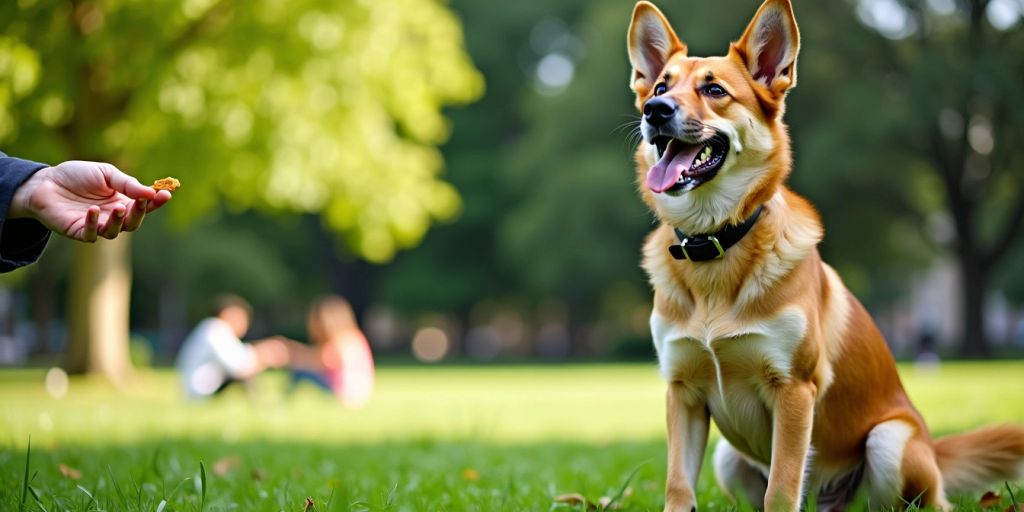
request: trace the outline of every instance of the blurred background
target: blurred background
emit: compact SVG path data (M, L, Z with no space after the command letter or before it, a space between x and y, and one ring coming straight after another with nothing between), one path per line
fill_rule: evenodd
M134 235L88 246L54 239L38 264L0 277L0 364L61 364L72 373L101 372L117 383L138 366L170 362L185 335L221 292L237 292L255 305L254 337L277 332L305 340L304 311L315 297L332 291L350 299L380 361L420 363L653 359L647 324L651 292L638 265L640 244L654 221L636 195L629 137L635 119L624 39L632 0L435 1L9 0L0 4L0 148L10 155L52 163L72 158L111 161L144 181L171 175L183 182L173 201ZM1024 355L1024 29L1024 0L794 0L802 35L798 87L789 94L787 114L797 164L789 184L819 207L828 231L820 250L876 318L898 357L911 358L928 346L948 357L1008 357ZM739 36L759 1L729 0L701 3L670 0L659 3L695 55L720 55Z

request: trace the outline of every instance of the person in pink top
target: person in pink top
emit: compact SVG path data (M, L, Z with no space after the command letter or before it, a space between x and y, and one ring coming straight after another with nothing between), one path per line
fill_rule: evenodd
M348 407L357 408L365 405L372 394L375 370L370 346L358 325L351 307L342 297L332 295L321 298L313 304L307 317L307 326L310 344L290 343L293 386L303 380L307 380L333 392Z

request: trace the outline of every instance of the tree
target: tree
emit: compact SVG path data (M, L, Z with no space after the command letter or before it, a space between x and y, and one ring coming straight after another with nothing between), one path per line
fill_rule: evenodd
M52 162L72 157L110 161L146 179L176 175L184 184L166 214L179 226L221 210L256 209L276 213L318 213L352 253L375 263L391 259L396 251L417 244L433 221L452 217L461 208L457 191L440 177L443 162L437 147L450 133L442 107L471 100L482 92L482 79L463 50L460 22L436 0L344 3L211 0L101 3L88 0L65 2L41 0L0 5L0 140L18 155ZM69 362L72 369L100 370L117 382L123 379L127 337L128 240L76 246L71 311L71 354L95 354L109 349L120 363L102 366L93 355Z
M1019 235L1024 224L1024 153L1021 149L1024 121L1024 64L1019 57L1024 48L1024 31L1012 26L1018 21L991 10L1008 6L1003 0L957 0L944 6L938 3L903 0L896 2L865 1L858 6L861 19L878 32L856 44L832 31L821 41L832 55L832 76L846 78L845 86L858 89L865 101L858 102L858 110L867 130L889 139L883 154L867 153L866 176L892 182L885 174L902 175L903 187L918 187L918 211L932 213L933 224L951 224L953 237L948 244L958 262L961 277L964 326L961 355L977 357L991 354L984 330L983 315L994 276ZM871 54L873 63L864 68L857 64L865 53ZM880 198L892 197L894 192L879 186ZM834 18L827 26L836 26L835 8L822 10ZM906 226L903 233L923 233L923 229ZM852 64L844 69L836 69L835 62Z

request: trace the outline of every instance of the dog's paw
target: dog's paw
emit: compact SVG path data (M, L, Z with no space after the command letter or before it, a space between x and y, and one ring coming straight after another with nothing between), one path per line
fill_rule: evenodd
M664 512L697 512L697 507L693 504L680 504L666 503L664 508Z

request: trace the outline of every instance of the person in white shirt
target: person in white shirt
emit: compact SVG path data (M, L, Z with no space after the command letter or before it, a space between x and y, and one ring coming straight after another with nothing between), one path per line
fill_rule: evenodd
M288 361L288 350L280 337L273 337L244 344L241 339L248 330L252 313L251 308L247 302L237 296L223 296L216 301L214 316L202 320L187 337L179 353L176 364L186 396L192 399L201 399L218 393L234 382L246 382L252 377L265 369L285 365Z

